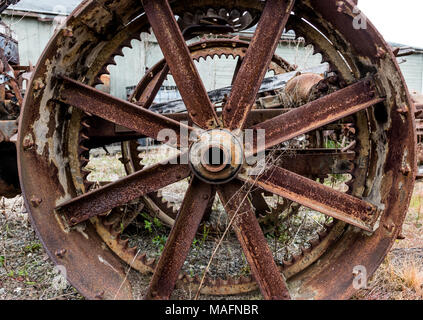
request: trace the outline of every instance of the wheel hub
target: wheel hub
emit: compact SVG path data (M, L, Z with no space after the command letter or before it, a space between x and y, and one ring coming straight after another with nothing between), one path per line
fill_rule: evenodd
M199 135L198 140L191 145L189 153L189 163L192 170L197 177L206 182L214 184L221 184L226 183L235 178L242 166L244 161L244 150L238 138L227 130L216 129L203 132Z

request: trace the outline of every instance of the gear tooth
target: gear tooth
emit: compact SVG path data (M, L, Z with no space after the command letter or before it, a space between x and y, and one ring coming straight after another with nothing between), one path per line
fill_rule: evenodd
M82 163L85 163L84 167L87 163L88 165L89 159L87 158L82 154L81 153L80 160Z
M87 190L91 190L95 183L93 182L88 181L84 183L84 185L86 189Z
M89 140L89 138L84 132L80 132L80 137L84 140ZM85 148L86 147L82 146L83 147ZM89 150L88 147L87 149Z
M294 253L293 256L293 261L295 262L299 261L302 257L302 253Z
M103 67L99 72L99 76L104 75L110 75L110 73L107 67L107 65Z
M116 230L116 227L115 229L113 225L112 224L110 231L110 232L112 235L112 236L116 237L121 235L121 234L120 230Z
M318 235L320 239L324 239L328 234L328 232L326 228L323 229L318 232Z
M113 220L105 219L104 218L103 225L107 227L112 226L115 224Z
M108 232L113 235L113 225L111 224L106 226ZM117 235L116 240L119 244L119 241L118 237L120 237L120 235Z
M156 259L152 258L148 259L147 259L145 264L150 267L153 267L155 264L156 263Z
M241 276L239 279L239 283L242 284L248 283L248 277L245 276Z
M128 253L132 255L133 256L135 256L137 252L137 247L131 247L127 249Z
M293 259L292 255L289 255L286 261L284 258L283 263L284 265L288 267L293 265Z
M124 41L122 45L123 47L127 47L127 48L131 49L133 48L132 43L132 39L127 39L129 40Z
M89 121L83 120L81 123L82 126L86 128L91 128L91 127L88 122Z
M128 249L129 239L122 240L122 238L120 242L121 245L125 250Z
M80 149L80 154L87 152L91 151L90 150L90 149L81 144L79 147Z
M301 251L302 249L303 253L307 253L306 254L311 252L313 248L311 244L308 242L307 242L301 247Z
M318 245L319 245L321 241L320 241L319 237L317 237L312 239L311 239L308 241L310 244L312 248L314 248Z
M123 47L121 47L117 49L115 53L115 56L122 56L122 57L124 56L123 51Z
M324 225L325 225L325 227L329 230L334 226L335 222L335 220L331 220L333 221L326 221Z

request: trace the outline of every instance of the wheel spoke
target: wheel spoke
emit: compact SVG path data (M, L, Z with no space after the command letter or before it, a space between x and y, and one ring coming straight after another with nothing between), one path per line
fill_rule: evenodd
M209 201L212 196L212 185L201 182L198 178L193 178L186 194L181 208L154 273L148 291L146 295L146 299L161 299L159 300L169 299L178 278L179 273L189 252L191 246L203 217L208 207Z
M232 226L242 247L245 256L251 268L252 273L256 280L265 299L275 299L280 300L291 299L284 280L273 258L273 256L257 220L252 207L248 199L248 194L242 191L242 185L236 182L232 182L226 185L218 187L218 193L230 218L233 222Z
M158 164L135 173L103 187L75 198L58 206L56 210L59 214L63 214L72 226L87 220L92 217L106 213L116 207L127 203L147 194L158 190L166 186L177 182L189 176L190 172L189 166L180 164L178 165L170 163L179 163L179 158L174 158L167 164Z
M303 106L252 127L255 130L265 130L265 146L258 146L255 140L251 149L255 153L268 149L279 144L306 133L370 107L385 100L377 95L373 80L365 79L329 95L306 104Z
M217 126L219 122L216 115L212 104L193 61L189 50L171 9L167 0L142 0L145 11L173 77L193 122L203 128L209 128Z
M234 82L233 90L225 107L223 120L225 125L229 130L241 129L245 126L246 119L256 99L257 94L267 71L274 53L282 35L283 30L287 22L295 1L293 0L267 0L254 36Z
M256 177L250 177L244 174L239 176L239 179L252 184L273 193L337 219L353 225L367 231L374 231L377 220L380 212L377 207L370 203L351 196L291 172L282 168L273 166L266 170L263 175Z
M172 132L175 139L166 142L172 145L181 145L181 132L187 132L187 134L195 129L156 113L150 111L131 103L114 97L72 79L66 77L62 77L63 85L57 100L116 124L143 134L145 136L158 140L169 137L168 133Z
M163 68L163 69L153 82L152 80L152 82L143 90L142 88L136 88L135 91L138 92L142 92L142 96L138 99L137 104L138 105L146 109L149 109L153 103L159 91L170 71L168 65L166 64Z

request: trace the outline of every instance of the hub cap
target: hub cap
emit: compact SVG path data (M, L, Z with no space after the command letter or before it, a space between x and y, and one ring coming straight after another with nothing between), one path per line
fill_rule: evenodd
M203 181L214 184L221 184L226 183L235 178L242 166L244 161L244 153L242 145L237 137L226 130L209 130L200 134L197 141L192 144L189 153L189 164L195 175Z

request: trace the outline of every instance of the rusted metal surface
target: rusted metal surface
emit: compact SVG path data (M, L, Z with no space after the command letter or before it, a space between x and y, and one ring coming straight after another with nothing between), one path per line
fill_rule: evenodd
M265 76L267 70L285 26L293 7L294 1L288 0L284 1L276 0L267 0L265 7L246 55L243 61L233 85L233 89L224 110L223 120L226 127L230 130L243 129L249 112L254 104L261 83Z
M329 43L334 50L323 50L323 56L337 76L325 80L334 82L335 93L319 91L317 100L261 124L253 124L255 129L267 128L270 139L267 148L354 113L345 123L353 123L354 136L348 161L353 178L349 184L348 196L337 193L321 184L283 169L284 176L296 183L284 185L286 193L298 191L300 201L308 205L315 199L322 200L317 209L329 214L334 197L350 203L359 217L365 217L363 209L367 202L380 209L380 223L371 236L336 220L309 248L305 248L290 261L284 261L282 268L276 268L273 257L248 201L233 202L221 193L221 200L226 200L229 213L241 208L246 214L234 220L238 236L252 271L265 297L315 299L348 298L353 292L351 266L364 265L369 275L373 273L397 237L412 193L415 169L414 113L409 112L410 98L393 54L371 24L364 30L353 30L353 2L305 0L295 4L293 10L300 26L294 30L310 32L304 25L310 24L322 34L311 35L319 48L327 48ZM40 60L27 96L20 124L19 151L20 179L34 225L53 260L66 266L70 282L89 298L131 298L131 288L122 271L123 261L132 264L135 260L139 272L154 272L156 263L144 257L136 258L125 240L112 237L113 232L97 221L100 217L71 229L64 228L60 214L53 210L68 199L88 199L91 195L83 169L87 165L86 152L80 142L86 141L87 117L79 108L70 108L60 101L61 84L55 80L58 73L92 86L98 83L98 77L107 72L106 68L136 34L148 31L150 26L141 3L126 0L114 1L84 1L67 22L73 35L57 33ZM156 32L173 75L181 77L193 64L180 30L175 24L174 15L183 17L190 7L216 5L216 1L200 0L195 2L176 0L169 7L165 1L156 2L160 9L147 13ZM155 188L159 182L154 180L132 190L126 183L132 177L153 174L151 167L99 190L120 186L119 197L96 203L85 202L85 212L108 210ZM252 279L204 283L204 292L225 293L255 289ZM205 91L192 70L188 82L176 81L187 92L186 102L194 96L205 98ZM196 109L203 124L215 116L208 102L192 109L187 102L189 114ZM221 5L247 8L251 12L262 12L264 2L247 0ZM378 92L362 86L369 74L377 77ZM186 275L179 276L178 286L187 283L200 287L199 283ZM244 123L257 97L254 92L254 98L237 123ZM240 184L223 186L231 196L240 190ZM373 224L363 226L360 219L346 219L349 223L373 230ZM165 127L175 122L148 114ZM327 161L322 171L333 169L336 159ZM145 119L141 117L132 127L141 128ZM289 12L272 12L268 15L287 16ZM186 68L178 69L177 59L181 59ZM236 79L232 92L241 92ZM260 74L267 71L267 65L255 70ZM269 25L282 25L281 21L267 21ZM281 273L287 274L288 291ZM175 42L178 48L174 53L169 50ZM314 111L319 112L317 119L310 119ZM170 183L175 180L169 178L159 183ZM171 290L162 285L167 297ZM272 187L272 195L280 191ZM87 228L82 232L76 231L83 226ZM173 280L164 283L173 287ZM193 84L188 91L186 83ZM122 110L116 109L116 118ZM269 175L270 182L276 176ZM243 73L241 67L237 78Z
M252 207L248 199L248 193L243 192L241 183L232 182L226 185L218 187L218 192L225 208L231 220L233 219L233 223L232 227L242 247L245 256L252 270L252 273L257 281L263 295L265 299L278 300L285 300L290 299L290 295L283 278L278 269L273 258L273 254L269 249L268 245L256 218Z
M249 178L243 175L239 176L242 180L258 186L265 190L291 200L312 209L348 223L367 231L374 231L379 214L378 208L370 203L350 196L299 175L293 173L283 168L275 167L270 167L258 178Z
M212 185L202 182L195 177L191 182L186 194L181 208L171 232L163 252L156 268L146 296L147 299L169 299L172 293L181 269L188 254L204 214L208 206L209 201L212 196Z
M57 100L78 108L114 123L141 133L145 136L158 140L160 134L166 130L172 130L176 135L177 141L169 141L169 144L180 145L181 141L180 133L184 131L188 133L194 129L177 122L158 114L137 106L126 101L118 99L112 96L63 76L62 80L64 84L59 96Z
M145 10L160 46L168 64L192 120L199 126L203 128L212 128L218 125L218 120L199 74L190 55L189 51L167 0L151 1L153 0L143 0L142 2Z
M253 127L256 130L265 130L266 141L266 149L284 142L303 134L350 115L366 109L384 101L384 98L379 97L375 90L374 84L371 79L364 79L348 87L309 103L299 108ZM255 140L253 150L259 151Z
M59 205L56 209L56 211L66 216L71 226L87 220L92 217L106 213L116 207L129 202L142 196L184 179L190 175L190 171L188 165L177 165L179 159L170 160L170 164L164 165L156 165L122 179L103 187Z

